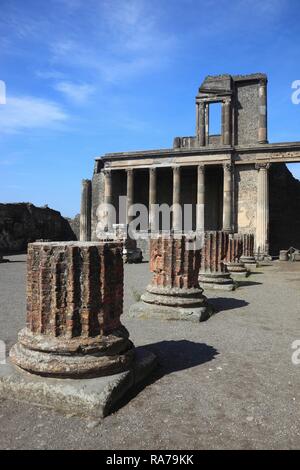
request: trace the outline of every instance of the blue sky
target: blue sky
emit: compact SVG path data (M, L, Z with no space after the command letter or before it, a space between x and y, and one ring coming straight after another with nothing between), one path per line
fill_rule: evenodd
M37 205L47 204L69 217L79 212L81 179L93 176L93 158L106 152L171 147L175 135L194 135L195 120L194 97L203 78L209 74L266 72L269 78L269 142L300 140L300 105L291 103L292 81L300 80L299 59L299 2L294 0L53 0L0 0L0 79L6 83L6 105L0 105L0 202L30 201ZM300 165L291 165L293 173L300 178Z

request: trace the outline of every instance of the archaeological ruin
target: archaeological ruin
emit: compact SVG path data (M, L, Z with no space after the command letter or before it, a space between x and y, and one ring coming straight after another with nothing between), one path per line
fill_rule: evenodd
M117 211L117 224L128 224L132 216L127 214L126 220L118 220L119 196L127 196L127 207L134 203L144 204L149 210L149 228L153 223L153 204L192 204L192 231L221 231L243 234L250 233L255 236L254 254L261 259L278 255L280 249L287 249L292 245L299 245L300 233L299 203L300 199L300 182L292 176L284 163L300 161L300 142L269 143L267 120L267 75L260 73L247 75L235 75L207 76L201 85L196 97L196 136L175 137L173 148L167 149L112 153L96 158L92 182L84 182L82 195L81 240L96 240L97 208L101 202L113 204ZM210 129L210 111L217 103L220 107L221 135L212 135ZM148 251L148 243L141 240L138 244L143 250L145 255ZM176 231L177 216L174 210L172 224Z

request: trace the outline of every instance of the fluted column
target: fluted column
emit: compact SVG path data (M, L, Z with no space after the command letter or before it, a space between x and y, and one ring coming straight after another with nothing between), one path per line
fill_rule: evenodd
M224 175L223 190L223 231L230 232L232 229L232 163L225 163L223 166Z
M258 139L259 143L266 143L268 142L267 135L267 84L266 80L262 80L259 85L259 120Z
M19 333L18 342L10 351L10 357L13 363L26 370L37 374L78 378L91 375L108 375L125 371L133 358L133 345L128 339L128 332L122 325L120 319L123 306L123 275L122 242L37 242L28 245L27 308L27 318L26 327Z
M91 187L91 180L87 179L83 179L82 182L81 200L80 223L80 241L91 241L91 204L92 200L91 195L92 194Z
M205 146L205 106L204 102L200 102L198 106L199 111L198 124L198 141L200 146Z
M268 238L269 232L269 191L268 176L268 172L270 165L269 163L260 163L255 165L258 171L257 186L257 208L256 231L256 251L257 255L268 255L269 247L269 242Z
M155 210L154 206L156 203L156 196L157 192L156 187L156 168L149 168L149 227L151 231L151 232L155 232L157 230L155 216Z
M127 224L128 224L133 220L133 216L129 214L129 211L134 202L134 170L132 169L128 169L127 172Z
M225 100L222 104L222 108L223 128L223 132L222 136L224 145L231 145L231 104L230 100Z
M197 208L196 223L197 231L200 232L204 232L205 210L205 169L204 165L198 165L197 170Z
M180 167L178 166L174 166L173 169L173 229L174 231L178 231L182 230L181 210L180 203L180 194L181 190L180 185Z

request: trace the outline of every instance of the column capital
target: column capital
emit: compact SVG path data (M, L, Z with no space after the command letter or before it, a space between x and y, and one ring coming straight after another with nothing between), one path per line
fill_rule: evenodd
M133 174L134 170L133 168L128 168L124 170L127 172L125 173L129 174Z
M233 168L233 163L231 162L225 162L224 164L223 162L223 167L224 171L228 172L232 172Z
M268 162L259 162L261 163L256 163L255 165L255 169L259 171L260 170L268 170L270 167L270 163Z
M153 174L156 173L157 167L149 167L149 172Z
M105 176L111 176L112 170L111 168L104 168L102 171Z
M181 169L181 166L177 165L174 165L173 167L172 165L173 173L179 173Z

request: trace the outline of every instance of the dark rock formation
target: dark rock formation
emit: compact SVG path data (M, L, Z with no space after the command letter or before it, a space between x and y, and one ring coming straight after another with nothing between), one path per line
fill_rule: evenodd
M76 214L74 218L70 218L66 217L66 219L75 235L77 240L80 240L80 214Z
M67 220L61 216L60 212L54 210L47 207L37 207L30 203L16 203L0 204L0 252L3 254L26 251L28 243L36 240L43 239L58 241L76 240L76 237Z
M278 163L271 166L269 175L270 207L270 219L269 223L270 231L270 254L274 256L278 256L280 250L287 249L292 246L300 249L300 181L293 176L284 163Z

